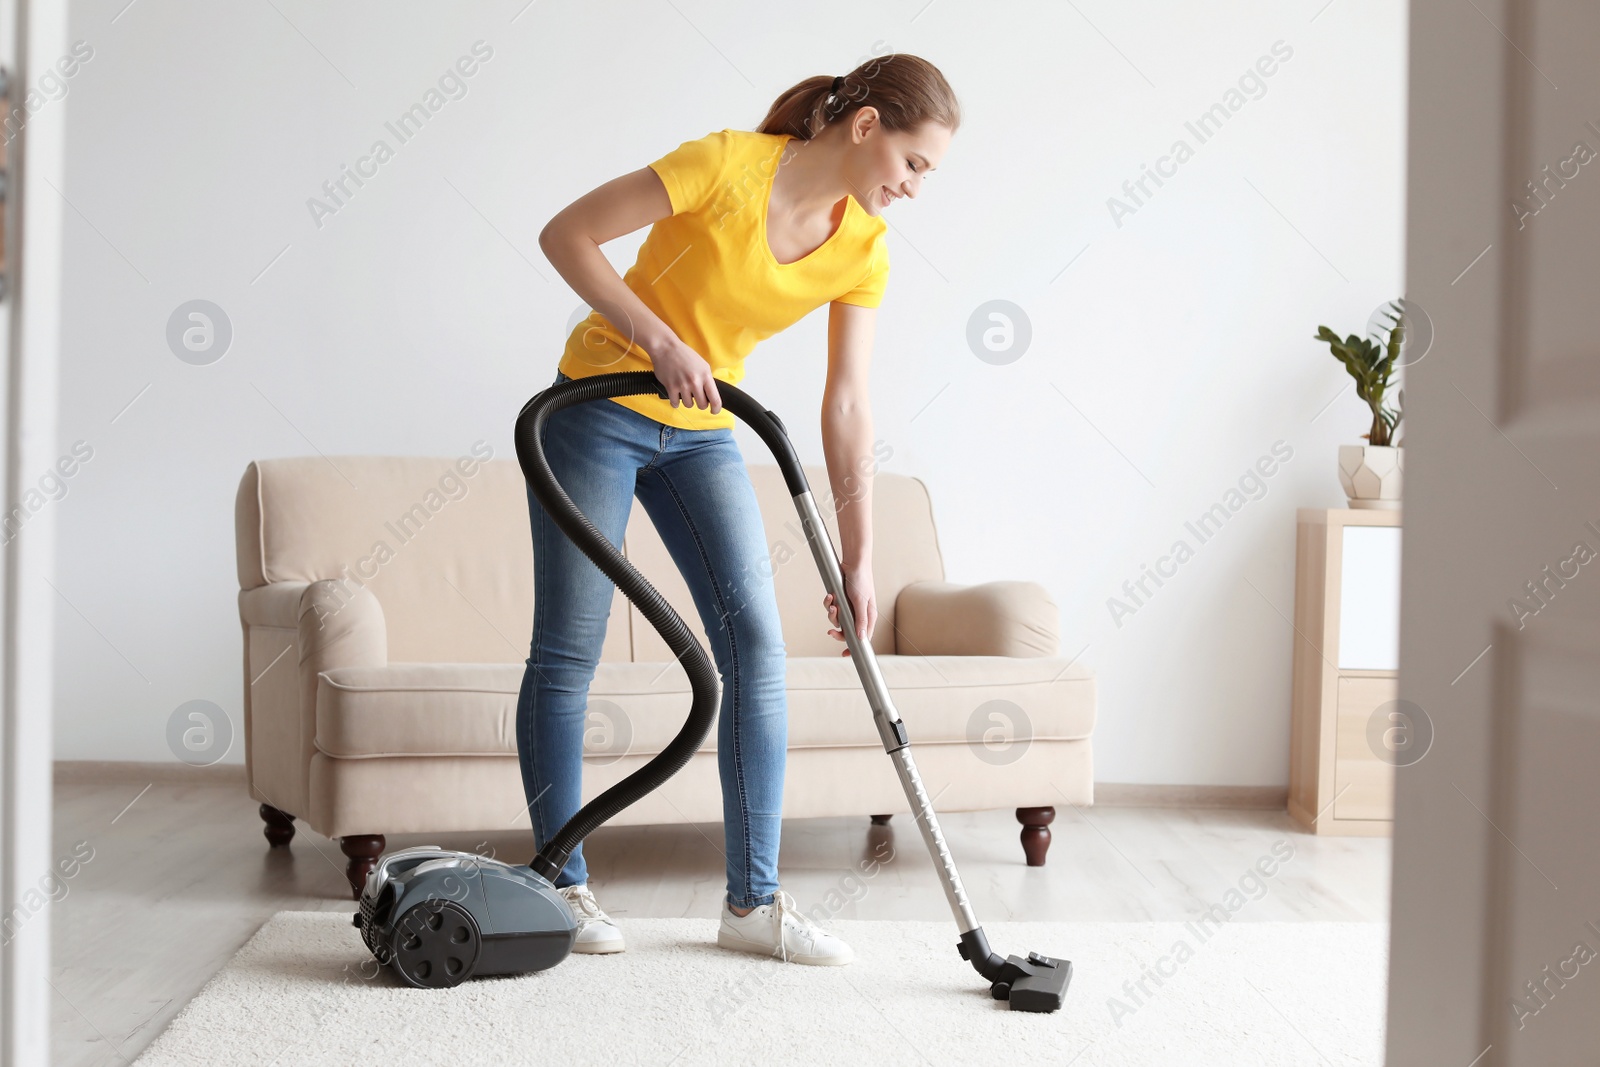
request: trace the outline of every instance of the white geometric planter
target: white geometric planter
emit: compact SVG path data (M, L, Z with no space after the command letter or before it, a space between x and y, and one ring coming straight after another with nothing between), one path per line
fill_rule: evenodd
M1370 509L1399 509L1401 505L1403 462L1403 448L1398 446L1340 445L1338 455L1340 480L1351 508Z

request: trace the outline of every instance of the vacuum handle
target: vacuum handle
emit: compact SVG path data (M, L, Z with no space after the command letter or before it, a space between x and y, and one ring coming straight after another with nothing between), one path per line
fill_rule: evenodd
M552 838L528 866L553 881L576 845L591 831L657 787L682 768L706 737L718 704L718 678L699 643L667 602L574 506L549 469L539 437L545 418L559 408L608 397L653 393L665 399L666 390L651 371L596 374L548 388L530 400L517 417L517 454L533 491L555 521L621 589L664 638L689 675L694 696L690 718L670 744L649 763L587 804ZM839 557L781 419L734 385L718 382L722 405L761 436L782 472L827 591L833 595L839 622L886 751L891 755L916 820L940 874L951 909L964 936L979 926L910 751L908 738L870 644L857 635L854 612L846 594Z
M826 591L833 596L840 628L873 713L875 723L886 750L892 753L907 744L903 726L889 690L882 676L871 643L859 637L855 615L848 597L839 556L810 490L793 498Z

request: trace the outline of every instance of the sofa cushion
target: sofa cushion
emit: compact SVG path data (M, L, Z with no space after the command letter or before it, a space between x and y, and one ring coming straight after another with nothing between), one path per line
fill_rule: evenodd
M284 581L340 580L369 588L384 610L390 661L485 662L516 660L527 655L533 619L533 557L526 482L515 458L483 459L493 450L476 448L455 460L444 457L311 455L252 461L240 483L235 503L237 569L241 590ZM615 589L601 658L626 661L632 658L627 622L628 600Z
M385 611L390 661L480 663L519 659L527 654L533 621L533 559L527 483L515 457L489 458L493 449L475 449L454 461L445 457L313 455L256 460L248 465L235 499L236 565L241 590L275 582L337 579L369 587ZM879 655L894 650L894 603L903 585L944 578L927 485L916 477L880 470L873 477L874 578L881 616L872 641ZM790 655L825 655L834 644L822 603L823 587L780 468L769 462L747 465L767 537L776 599ZM620 549L676 609L705 649L711 648L688 588L637 497ZM614 589L601 662L670 661L673 653L619 590ZM806 475L835 546L841 545L826 465L805 465Z
M317 699L317 749L332 757L355 758L407 755L514 755L516 707L524 670L521 664L394 663L384 666L331 668L321 675ZM1095 722L1095 679L1087 666L1058 657L932 656L879 655L876 659L913 745L1009 741L1028 737L1067 740L1089 738ZM584 754L599 757L659 752L673 739L690 710L691 690L684 672L669 661L657 663L600 663L590 691L590 719ZM849 656L788 658L789 749L881 746L864 691ZM716 750L715 722L702 750Z
M880 470L872 477L873 577L879 612L870 642L876 655L913 651L896 645L896 607L900 591L913 582L944 580L944 571L928 486L919 478ZM779 467L774 464L755 464L748 467L762 517L768 545L766 565L770 570L788 656L838 656L839 643L827 633L832 627L823 604L825 588L796 507ZM688 586L637 497L626 537L626 554L677 611L709 654L711 647ZM675 657L670 647L635 605L628 608L633 642L632 659L637 662L667 662ZM826 466L806 464L803 469L824 524L837 551L842 547L837 510Z

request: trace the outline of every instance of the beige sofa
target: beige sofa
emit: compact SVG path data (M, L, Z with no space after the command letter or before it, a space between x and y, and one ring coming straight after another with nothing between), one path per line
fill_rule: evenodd
M291 457L249 463L236 497L237 560L244 643L244 722L248 786L274 846L290 842L295 817L342 844L353 894L392 834L528 829L528 859L535 853L515 742L516 705L531 636L533 580L526 486L519 465L480 442L459 459L379 456ZM1058 655L1057 608L1040 585L1020 580L960 586L945 581L930 496L919 478L881 471L873 479L875 584L880 613L872 643L937 812L1016 808L1027 863L1043 864L1056 803L1091 804L1095 680L1089 669ZM769 464L750 466L768 534L788 656L789 736L784 811L791 818L869 815L877 822L911 810L843 645L828 635L822 583L778 468ZM585 802L644 764L674 737L690 709L689 681L660 637L618 592L592 690L583 787ZM703 748L675 778L612 820L612 824L718 823L722 816L714 724ZM637 500L621 548L706 643L693 598ZM840 541L825 467L804 468L836 546Z

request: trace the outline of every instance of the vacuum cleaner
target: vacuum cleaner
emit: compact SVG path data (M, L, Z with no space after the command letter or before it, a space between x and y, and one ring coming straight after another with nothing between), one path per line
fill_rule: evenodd
M662 636L688 674L693 693L690 715L674 739L642 768L593 799L564 825L527 865L515 865L470 853L423 845L383 855L367 877L354 921L375 958L415 988L445 988L477 975L523 973L550 968L568 957L576 937L578 920L553 883L574 850L594 830L666 782L689 762L708 736L720 703L720 680L711 662L679 614L572 502L547 464L541 438L549 415L569 406L613 397L668 393L651 371L602 373L550 386L534 396L520 412L515 428L516 452L530 489L557 525L620 589ZM974 913L912 756L907 732L882 677L871 646L858 637L837 554L781 420L737 387L718 381L722 406L754 429L778 461L864 689L882 743L892 759L940 877L960 931L957 950L990 985L991 996L1020 1011L1053 1012L1061 1008L1072 974L1072 962L1032 951L1024 958L994 953Z

